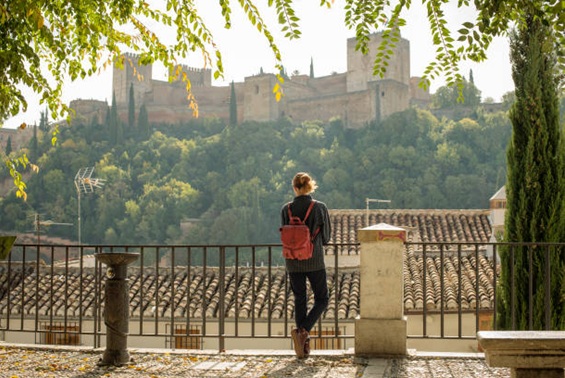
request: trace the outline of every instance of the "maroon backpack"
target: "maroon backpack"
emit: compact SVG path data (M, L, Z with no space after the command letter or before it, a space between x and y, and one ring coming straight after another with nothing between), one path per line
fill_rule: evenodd
M284 259L292 259L303 260L310 259L312 256L314 247L313 242L319 230L318 228L312 236L308 227L305 223L316 201L312 200L310 204L303 220L298 217L292 215L291 208L291 203L288 203L288 213L290 221L290 224L284 225L280 228L280 233L282 245L282 251Z

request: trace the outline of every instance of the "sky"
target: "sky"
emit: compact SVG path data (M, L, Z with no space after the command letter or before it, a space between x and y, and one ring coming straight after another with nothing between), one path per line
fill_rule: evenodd
M301 39L290 41L284 38L278 29L273 9L265 9L265 20L275 38L282 55L283 65L287 73L299 72L303 74L309 74L311 58L314 64L314 73L316 78L346 71L346 39L354 37L354 32L346 28L344 20L343 0L336 0L330 9L320 6L318 0L294 0L294 7L300 20ZM232 82L242 82L245 77L255 75L261 70L274 73L276 62L266 40L249 22L237 2L232 2L232 28L224 29L219 4L208 0L196 0L203 19L208 26L222 55L225 77L213 81L213 85L224 86ZM480 64L471 62L463 63L459 69L466 78L472 69L475 84L482 94L483 99L490 97L499 102L504 94L514 89L509 58L508 37L499 37L493 41L487 53L488 59ZM401 36L410 41L411 65L411 76L422 76L427 65L433 60L436 48L432 44L432 39L425 11L420 3L414 2L406 15L407 25L401 29ZM66 104L75 99L96 99L111 102L112 72L108 70L87 79L67 83L64 88L63 100ZM37 97L30 90L23 90L28 102L28 111L6 121L4 127L15 128L23 122L30 124L39 123L39 113L46 108L38 103ZM448 3L446 11L448 26L453 33L460 28L461 22L473 20L473 10L460 10ZM203 68L203 61L199 53L180 63L197 68ZM156 64L153 70L153 79L166 80L165 71ZM445 84L442 77L431 82L430 93Z

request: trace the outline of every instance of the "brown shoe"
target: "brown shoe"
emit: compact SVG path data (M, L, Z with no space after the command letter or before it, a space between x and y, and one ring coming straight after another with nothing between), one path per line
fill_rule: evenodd
M310 349L309 342L310 339L308 331L307 331L303 328L301 328L299 334L299 339L302 343L304 352L304 356L305 358L309 357L310 353Z
M303 334L297 329L293 329L291 332L291 335L293 342L295 352L298 358L302 359L305 355L304 354L304 340L301 335Z
M309 346L310 337L308 337L305 342L304 345L304 354L305 358L308 358L310 354L310 344Z

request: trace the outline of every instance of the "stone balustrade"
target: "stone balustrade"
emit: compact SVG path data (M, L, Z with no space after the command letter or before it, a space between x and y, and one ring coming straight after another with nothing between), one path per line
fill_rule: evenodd
M476 336L485 353L487 363L492 367L511 367L512 378L564 378L565 360L565 331L479 331Z

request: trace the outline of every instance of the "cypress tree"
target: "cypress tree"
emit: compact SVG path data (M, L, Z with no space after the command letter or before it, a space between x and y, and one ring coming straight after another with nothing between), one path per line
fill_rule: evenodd
M310 69L310 78L314 78L314 73L313 58L311 58Z
M111 136L112 130L110 127L111 121L111 106L109 106L108 108L107 106L104 124L104 130L105 130L109 140L111 140Z
M110 109L109 125L108 125L110 133L110 141L115 144L121 143L123 136L123 132L121 126L121 122L118 116L117 110L117 106L116 99L114 91L112 98L112 105Z
M234 81L233 83L233 80L231 84L230 106L230 116L229 125L232 126L236 126L238 123L237 108L237 104Z
M48 131L49 126L48 125L48 109L46 108L44 112L40 112L40 122L39 127L41 131Z
M145 104L142 104L140 108L140 109L138 117L138 127L140 134L144 137L150 136L149 135L149 127L148 114L146 109Z
M507 151L508 173L506 190L507 204L504 239L508 242L554 242L563 241L562 220L564 208L563 167L563 149L559 124L558 95L558 78L555 71L555 56L549 29L537 17L529 16L521 27L511 33L511 57L516 99L509 114L513 127L513 134ZM563 251L550 250L547 254L542 248L528 247L508 248L501 250L501 278L498 299L497 325L501 329L559 329L565 326L565 311L563 292L563 273L565 258ZM546 324L544 313L544 302L547 293L550 297L552 307L550 324ZM550 263L550 294L546 292L544 285L546 263ZM533 296L529 295L529 276L533 281ZM533 307L532 319L529 318L530 300ZM513 283L510 278L513 270L515 278ZM512 321L513 310L516 318Z
M7 139L5 150L6 157L7 156L9 156L13 150L12 147L12 140L10 135Z
M33 134L30 145L30 160L36 163L39 157L39 150L37 132L38 126L34 124L33 129Z
M129 94L129 98L128 107L129 105L128 112L128 125L130 130L132 130L135 126L135 103L134 94L133 83L130 84Z

